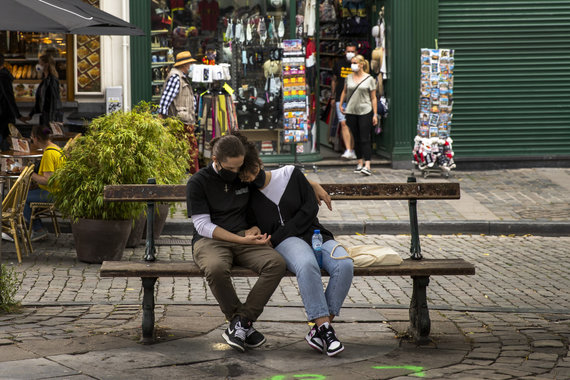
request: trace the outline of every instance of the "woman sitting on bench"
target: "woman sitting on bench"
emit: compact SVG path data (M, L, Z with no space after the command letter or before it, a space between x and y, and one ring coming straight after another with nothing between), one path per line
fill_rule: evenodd
M285 259L288 270L296 274L299 288L308 318L315 323L305 338L309 345L320 352L326 351L328 356L333 356L343 351L344 347L337 337L331 323L334 317L338 314L350 288L353 276L353 264L344 248L335 241L332 234L319 223L317 216L319 208L315 194L310 184L301 171L293 166L287 166L271 171L264 171L255 146L245 142L246 152L240 174L242 181L255 181L258 186L265 182L259 189L251 187L250 209L262 234L271 235L270 243ZM329 272L330 278L326 291L323 291L321 269L311 246L312 235L315 229L320 230L323 237L322 252L322 268ZM336 257L346 257L341 260Z

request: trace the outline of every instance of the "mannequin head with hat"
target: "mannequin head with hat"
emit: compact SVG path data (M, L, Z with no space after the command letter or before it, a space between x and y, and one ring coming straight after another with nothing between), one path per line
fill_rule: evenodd
M176 55L176 58L174 66L185 74L188 74L190 67L196 60L194 59L189 51L182 51Z

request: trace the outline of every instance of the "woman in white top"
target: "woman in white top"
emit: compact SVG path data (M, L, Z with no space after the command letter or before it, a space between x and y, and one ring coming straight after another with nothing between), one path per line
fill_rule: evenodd
M376 90L376 82L373 77L369 74L369 62L361 55L357 55L351 59L351 68L353 72L346 79L344 88L340 98L340 111L346 115L346 122L352 133L354 140L355 151L358 161L358 165L354 172L369 176L371 173L370 163L372 151L371 144L371 133L373 126L377 125L379 121L379 117L377 113ZM341 106L346 102L346 108Z

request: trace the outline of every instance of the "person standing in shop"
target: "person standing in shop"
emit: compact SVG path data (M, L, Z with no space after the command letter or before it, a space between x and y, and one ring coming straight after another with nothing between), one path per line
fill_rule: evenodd
M341 134L345 147L345 151L341 156L342 158L351 159L357 159L354 150L354 140L350 130L347 125L344 114L340 110L340 97L344 87L346 77L352 73L351 68L351 60L356 54L356 43L348 42L345 48L345 57L342 58L336 61L333 69L332 90L331 98L334 98L336 106L337 116L341 130Z
M39 125L49 126L50 122L63 122L63 112L60 91L60 85L54 59L51 54L45 54L40 57L36 68L42 75L42 80L36 92L35 103L28 117L24 118L25 121L29 121L34 114L39 114Z
M177 54L175 62L172 68L166 78L159 105L158 112L160 118L171 117L176 117L184 124L190 145L190 154L189 171L192 175L197 172L199 168L198 159L198 146L194 131L196 119L195 112L195 101L194 94L189 77L191 74L191 65L197 61L192 57L190 51L184 51Z
M14 124L17 119L24 121L24 119L20 113L16 103L13 88L13 82L14 78L8 69L4 67L5 61L4 55L0 54L0 150L7 150L9 146L7 139L9 135L9 128L8 124Z
M361 55L357 55L351 59L351 69L353 73L346 78L345 85L340 97L340 111L346 115L346 121L351 131L355 141L355 151L358 162L355 172L368 176L372 175L370 164L372 151L371 144L371 136L372 126L376 126L380 120L377 111L376 88L376 82L373 77L369 74L369 62ZM343 106L344 101L346 101L346 106Z

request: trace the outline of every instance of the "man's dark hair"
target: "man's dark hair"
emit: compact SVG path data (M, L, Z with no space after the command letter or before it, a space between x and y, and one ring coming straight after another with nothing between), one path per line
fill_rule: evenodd
M210 141L210 146L212 150L212 156L215 156L219 162L223 162L228 158L232 158L246 155L244 146L242 142L237 136L229 135L224 136L215 138Z
M5 58L3 54L1 52L0 55L0 66L4 65L5 61Z
M346 48L347 47L353 47L357 48L357 43L353 41L350 41L345 44L345 50Z

